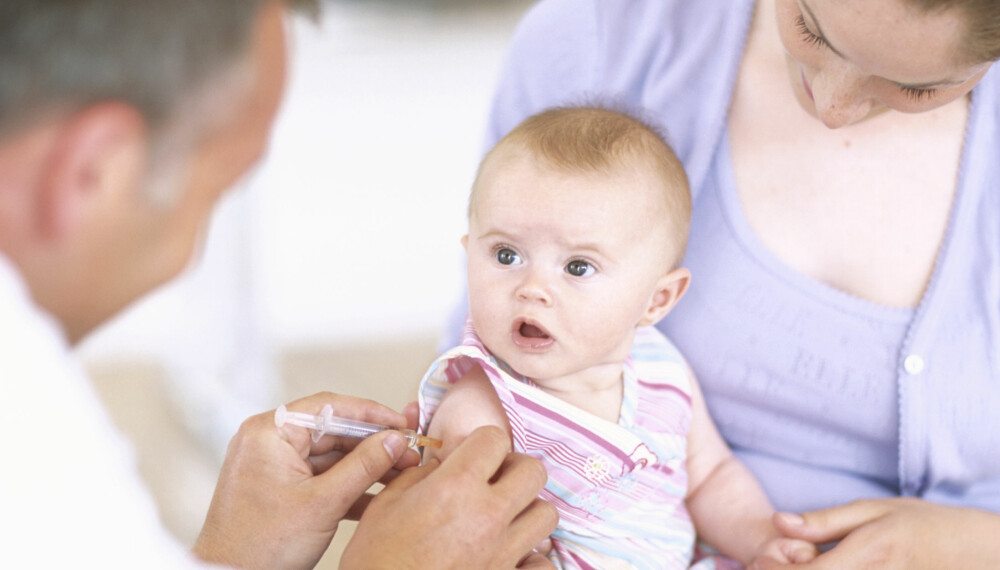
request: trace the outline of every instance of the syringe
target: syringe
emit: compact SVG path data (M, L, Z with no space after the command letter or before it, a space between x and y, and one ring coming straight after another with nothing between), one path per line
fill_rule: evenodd
M328 404L324 406L319 415L288 411L284 405L278 407L275 413L275 423L277 427L289 424L309 428L312 432L312 441L318 441L324 434L359 439L363 439L385 430L396 430L406 438L410 447L442 447L442 441L424 436L412 430L376 424L333 416L332 406Z

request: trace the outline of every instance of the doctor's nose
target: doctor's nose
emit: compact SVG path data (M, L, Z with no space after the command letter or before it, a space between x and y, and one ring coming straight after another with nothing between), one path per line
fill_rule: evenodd
M848 65L838 67L827 67L813 77L812 89L817 117L829 128L835 129L850 125L861 120L871 112L872 102L865 80L856 70L850 69Z

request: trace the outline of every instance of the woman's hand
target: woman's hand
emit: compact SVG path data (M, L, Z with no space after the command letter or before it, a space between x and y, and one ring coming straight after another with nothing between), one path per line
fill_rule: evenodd
M816 543L840 541L834 548L819 556L811 563L795 566L799 568L905 569L974 568L1000 568L1000 515L975 509L947 506L910 498L860 500L845 505L798 515L783 513L775 514L774 525L786 536ZM762 569L783 568L787 566L772 560L757 560L756 567Z

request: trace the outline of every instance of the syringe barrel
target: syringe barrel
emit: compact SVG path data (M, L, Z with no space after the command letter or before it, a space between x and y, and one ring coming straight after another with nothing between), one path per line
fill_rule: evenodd
M334 435L363 439L374 434L391 428L375 424L354 420L332 417L325 417L324 425L321 426L321 430Z

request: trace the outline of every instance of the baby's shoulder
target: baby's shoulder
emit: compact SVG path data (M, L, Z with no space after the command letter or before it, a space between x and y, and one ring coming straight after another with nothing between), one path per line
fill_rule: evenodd
M639 384L651 388L670 387L689 396L691 392L691 374L689 366L678 348L660 331L654 327L640 327L636 331L628 363L634 370Z
M686 365L686 362L679 350L660 330L653 326L637 327L630 354L634 360L663 360L676 361Z

